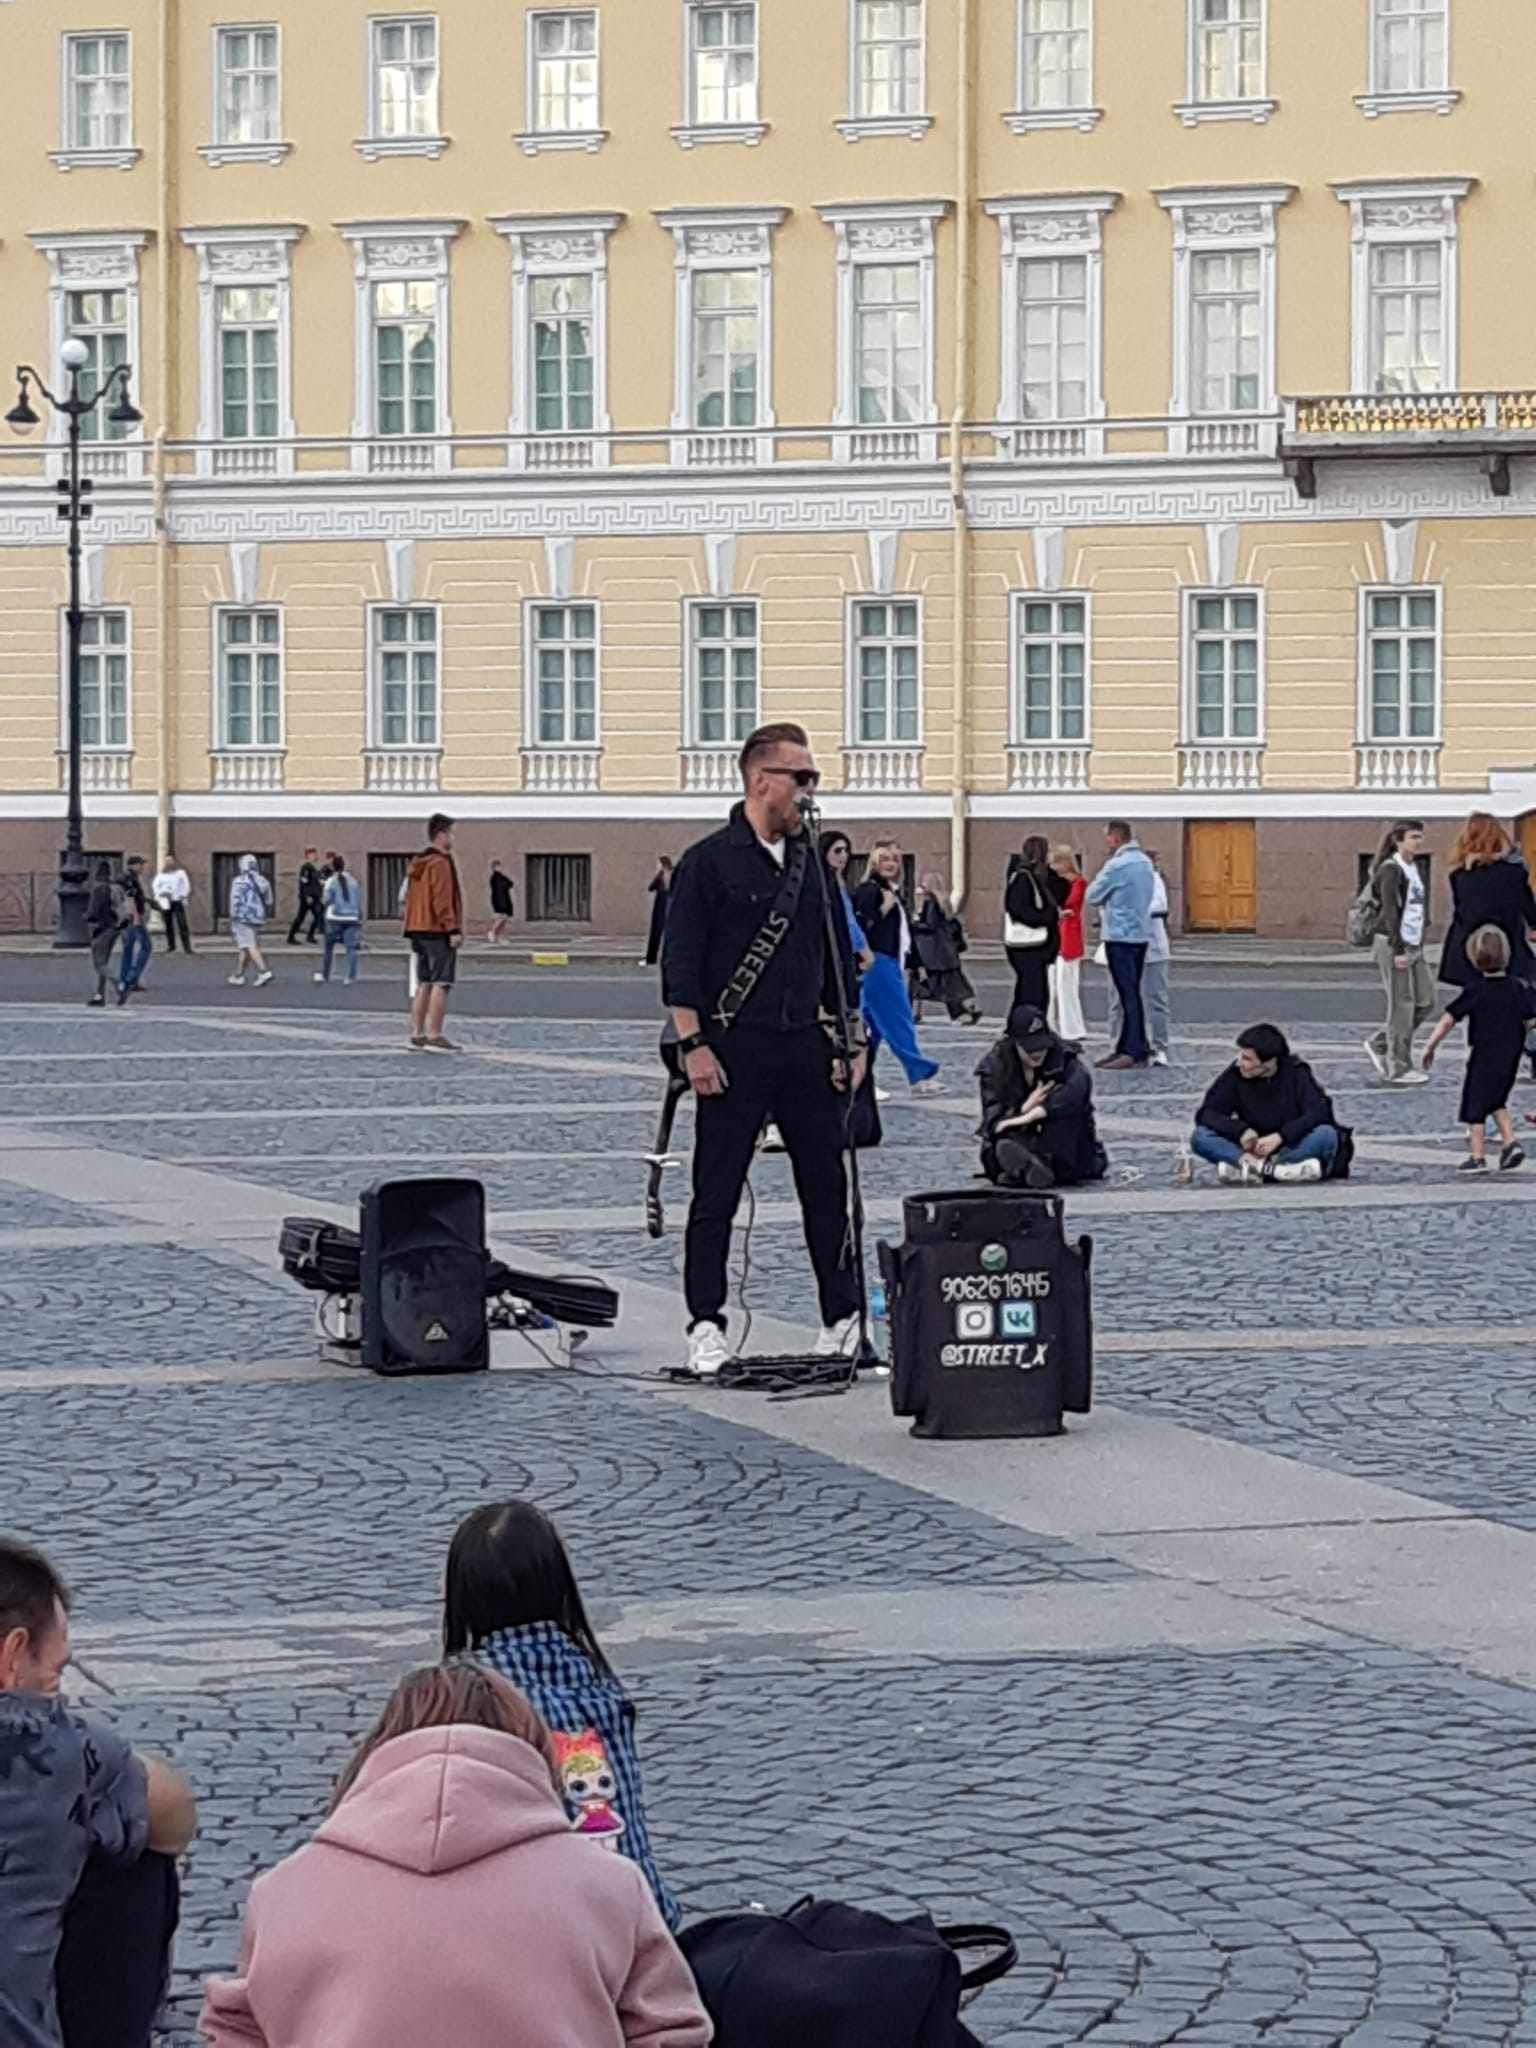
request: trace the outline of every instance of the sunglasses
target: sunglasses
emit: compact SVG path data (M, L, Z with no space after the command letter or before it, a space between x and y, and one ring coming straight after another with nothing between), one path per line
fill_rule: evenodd
M771 775L788 777L793 780L797 788L806 790L818 788L821 778L820 771L812 769L795 769L774 766L765 768L761 771Z

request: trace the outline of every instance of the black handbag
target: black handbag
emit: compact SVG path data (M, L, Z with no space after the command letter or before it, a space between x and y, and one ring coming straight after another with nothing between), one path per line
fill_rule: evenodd
M986 1925L940 1928L926 1913L901 1921L841 1903L806 1898L782 1916L748 1913L717 1917L684 1930L679 1940L716 2030L713 2048L977 2048L959 2017L962 1995L994 1982L1015 1967L1018 1949L1007 1929ZM985 1959L964 1970L961 1955L985 1950Z

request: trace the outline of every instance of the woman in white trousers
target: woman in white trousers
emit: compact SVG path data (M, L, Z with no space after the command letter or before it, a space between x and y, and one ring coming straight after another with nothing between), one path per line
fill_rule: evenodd
M1072 848L1062 845L1053 849L1049 863L1053 886L1059 902L1060 952L1049 968L1049 1024L1059 1037L1080 1045L1087 1036L1080 991L1081 967L1084 949L1082 908L1087 886Z

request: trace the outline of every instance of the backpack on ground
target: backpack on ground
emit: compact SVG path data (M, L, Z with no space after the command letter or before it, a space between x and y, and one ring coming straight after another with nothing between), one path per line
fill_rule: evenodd
M1379 923L1382 909L1377 875L1373 872L1350 906L1346 920L1346 935L1350 946L1361 949L1369 949L1372 945Z
M781 1916L750 1912L711 1919L684 1930L679 1940L716 2030L715 2048L976 2048L980 2047L959 2018L961 1995L1004 1976L1017 1962L1017 1948L1006 1930L994 1926L938 1927L926 1913L901 1922L844 1904L807 1898ZM985 1960L963 1972L960 1953L974 1949L990 1951Z

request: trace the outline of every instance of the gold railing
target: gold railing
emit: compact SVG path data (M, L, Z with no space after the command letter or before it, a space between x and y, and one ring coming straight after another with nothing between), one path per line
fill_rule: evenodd
M1408 434L1479 435L1490 433L1536 433L1536 390L1478 393L1408 393L1344 394L1288 400L1286 436L1309 435L1333 438Z

